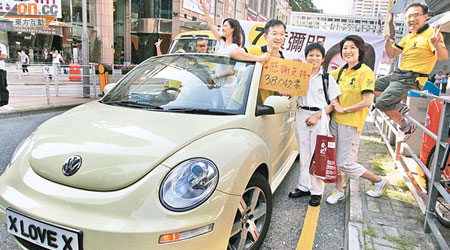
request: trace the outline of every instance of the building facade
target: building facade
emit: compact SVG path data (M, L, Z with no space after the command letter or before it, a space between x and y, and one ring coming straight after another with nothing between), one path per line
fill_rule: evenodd
M386 19L387 13L389 8L389 4L390 0L353 0L351 6L352 6L350 14L356 16L361 16L376 17L380 16Z
M348 15L328 14L316 13L302 12L291 12L291 25L316 29L328 30L341 31L360 32L375 33L382 34L385 22L383 19L379 25L378 23L378 18L374 17L366 16L356 16ZM404 31L404 26L402 21L396 21L396 36L401 36Z
M154 43L159 39L163 39L162 50L167 50L173 37L181 32L195 30L208 29L204 15L199 5L199 0L156 0L152 1L142 0L87 0L87 19L90 48L92 51L96 37L101 40L100 50L101 54L100 62L121 64L126 63L139 63L151 56L156 55L156 50ZM0 41L7 46L10 61L17 60L17 52L23 50L29 55L32 63L39 63L50 62L49 52L56 49L60 51L66 62L76 62L81 61L82 11L82 0L61 0L61 17L56 19L46 28L16 27L13 19L0 19ZM289 23L291 10L287 0L207 0L211 9L210 14L213 18L215 23L220 25L225 18L231 17L241 20L266 21L272 18L277 18ZM8 10L0 6L0 15L3 16Z
M290 19L290 14L292 10L287 0L212 0L206 2L209 7L209 13L217 25L221 24L225 18L231 17L240 20L244 20L264 22L270 19L275 18L279 19L289 24ZM173 0L173 11L172 36L179 34L181 32L204 29L208 29L203 11L202 11L198 0Z

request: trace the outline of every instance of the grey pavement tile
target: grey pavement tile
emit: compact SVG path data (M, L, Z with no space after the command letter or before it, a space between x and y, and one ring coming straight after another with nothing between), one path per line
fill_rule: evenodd
M382 213L389 214L393 214L393 209L390 205L389 203L382 203L378 202L380 203L376 203L379 204L380 208L380 212Z
M369 201L367 203L368 210L372 212L377 212L377 213L381 212L380 209L380 207L377 202L373 202Z
M376 238L372 238L375 245L380 245L393 248L395 249L399 246L395 243L390 241L383 238L378 238L378 237ZM379 248L374 248L377 249Z
M385 225L389 225L396 222L397 221L397 217L391 214L373 213L372 216L375 220L387 222Z
M387 197L383 196L376 198L365 195L367 199L367 201L379 203L383 204L383 206L387 206L387 204L390 208L391 206L390 198L389 200Z
M408 209L410 209L404 206L400 205L396 202L395 203L391 201L392 206L393 210L404 212L408 212Z
M415 213L415 211L412 215L408 209L403 210L399 210L393 209L393 214L398 217L407 218L412 218L411 215L412 217Z
M409 208L412 207L409 204L409 203L402 201L394 199L391 199L391 201L392 205L397 206Z
M400 248L398 248L390 247L382 245L376 244L375 243L373 249L378 250L395 250Z
M384 233L393 237L397 237L399 236L399 232L397 228L396 227L388 226L382 226Z

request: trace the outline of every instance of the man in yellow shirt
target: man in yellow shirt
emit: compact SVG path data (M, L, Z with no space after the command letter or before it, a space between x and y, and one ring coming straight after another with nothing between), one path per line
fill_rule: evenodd
M399 68L393 74L378 79L375 83L376 107L381 110L389 117L398 123L404 135L402 141L406 141L416 129L415 123L408 123L402 115L409 110L407 106L400 104L401 100L406 96L409 90L414 89L420 89L425 83L437 60L445 62L448 58L448 52L443 41L441 32L442 28L435 27L434 30L425 23L428 17L428 7L423 3L412 3L405 8L405 17L406 23L411 32L404 37L399 43L395 44L391 38L388 38L385 45L385 50L389 58L394 58L401 54L403 55Z
M254 61L263 63L271 57L285 58L284 57L280 48L284 44L285 40L286 26L282 21L275 19L271 19L265 24L264 31L264 37L268 44L261 46L257 46L253 45L248 47L242 48L236 48L230 53L230 57L236 60L249 61ZM260 88L260 92L262 100L263 101L269 96L274 94L274 92L269 90L261 89Z

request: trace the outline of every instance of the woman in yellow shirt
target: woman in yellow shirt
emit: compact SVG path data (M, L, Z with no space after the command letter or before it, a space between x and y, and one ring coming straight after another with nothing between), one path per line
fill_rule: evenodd
M367 195L374 197L381 196L390 183L384 178L376 175L361 165L356 162L359 145L360 137L368 111L368 107L372 105L374 96L374 88L375 76L372 70L368 66L363 63L365 52L363 39L356 35L349 35L340 42L340 53L346 64L342 67L330 73L336 80L342 93L338 98L339 102L334 104L334 110L330 127L330 131L336 138L336 163L340 173L336 185L336 190L326 199L327 203L334 204L345 199L343 191L343 173L347 174L350 178L356 179L360 177L370 180L374 184L372 189L367 191Z

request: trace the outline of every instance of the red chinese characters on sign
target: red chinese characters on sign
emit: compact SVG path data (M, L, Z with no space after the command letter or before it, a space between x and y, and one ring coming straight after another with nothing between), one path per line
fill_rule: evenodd
M307 35L306 33L294 32L290 32L290 36L287 36L286 39L288 43L287 45L287 49L285 50L296 52L300 52L310 44L315 42L324 44L326 38L325 36L315 35Z
M307 91L309 83L310 76L312 68L312 65L307 63L294 62L294 61L277 58L272 57L271 59L264 64L259 87L265 89L281 92L289 92L293 96L306 96Z

